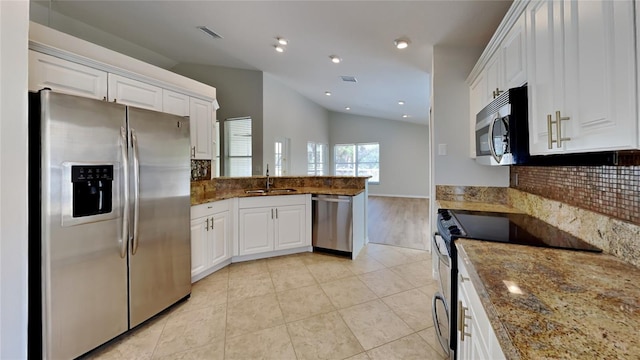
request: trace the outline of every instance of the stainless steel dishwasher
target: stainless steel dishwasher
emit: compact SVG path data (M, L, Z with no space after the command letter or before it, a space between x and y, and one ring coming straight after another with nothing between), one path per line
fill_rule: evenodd
M353 248L352 223L353 218L352 207L352 196L330 195L316 195L312 197L312 244L315 249L348 255L352 254Z

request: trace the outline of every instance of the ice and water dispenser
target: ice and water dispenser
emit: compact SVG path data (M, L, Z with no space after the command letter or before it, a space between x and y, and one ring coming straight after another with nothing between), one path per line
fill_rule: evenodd
M113 204L112 193L112 189L114 177L114 165L72 165L71 170L72 194L72 217L74 218L111 213Z

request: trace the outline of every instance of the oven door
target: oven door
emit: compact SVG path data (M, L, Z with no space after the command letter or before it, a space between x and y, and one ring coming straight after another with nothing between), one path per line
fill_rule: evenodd
M451 316L449 304L450 290L451 283L450 268L451 260L444 241L437 233L432 236L432 250L436 256L434 256L434 267L437 277L439 285L439 291L434 294L432 301L432 314L436 336L444 352L449 356L450 352L450 322Z
M512 163L511 150L509 144L509 116L502 117L497 113L478 123L476 127L476 161L484 165L508 165Z

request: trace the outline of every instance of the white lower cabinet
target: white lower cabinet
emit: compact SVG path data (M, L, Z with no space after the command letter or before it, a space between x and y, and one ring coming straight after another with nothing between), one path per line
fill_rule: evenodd
M191 207L191 270L192 282L196 281L206 276L215 271L220 267L226 265L230 260L232 255L231 250L232 239L231 234L231 222L232 200L223 200Z
M238 229L239 255L243 256L283 250L299 248L311 245L310 212L310 195L286 195L282 196L273 196L241 198L238 204Z
M458 259L458 287L457 322L458 326L457 333L457 359L462 360L474 360L487 359L494 360L505 359L504 355L478 295L474 287L469 278L469 274L463 261Z

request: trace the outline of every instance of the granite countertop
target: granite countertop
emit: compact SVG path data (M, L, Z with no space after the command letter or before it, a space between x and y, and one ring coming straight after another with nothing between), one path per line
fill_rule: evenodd
M488 203L482 202L460 201L453 201L437 200L438 208L451 209L463 210L478 211L495 212L512 213L521 213L521 211L511 206L502 204Z
M482 302L505 355L509 359L541 359L545 358L590 359L640 359L640 270L633 266L613 256L605 254L459 239L456 243L460 260L465 261L473 284ZM514 291L514 284L521 292Z
M252 197L275 196L281 196L307 194L317 195L322 194L336 195L355 196L363 192L365 189L342 189L318 187L296 187L294 192L251 193L247 194L245 190L238 190L226 191L222 193L216 193L215 195L199 199L192 199L191 204L193 205L197 205L215 201L223 200L231 198Z

